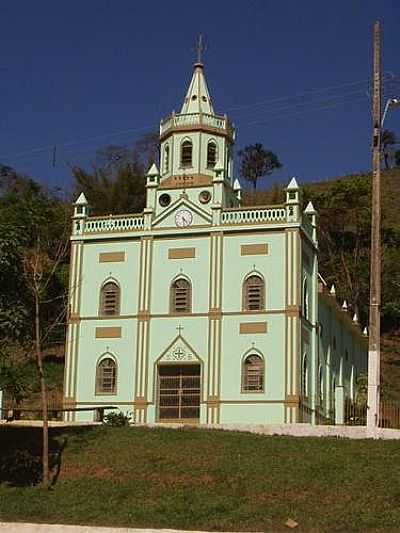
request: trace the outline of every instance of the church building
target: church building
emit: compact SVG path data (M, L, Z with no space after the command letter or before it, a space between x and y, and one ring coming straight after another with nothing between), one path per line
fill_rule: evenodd
M74 205L70 272L69 309L64 390L65 408L88 408L112 405L123 412L132 413L136 423L173 422L218 424L229 423L250 423L265 424L328 420L343 422L345 400L354 398L357 376L367 369L367 346L358 324L337 301L333 290L329 291L318 270L317 214L310 202L303 211L301 191L294 177L286 187L285 204L271 206L241 207L241 185L233 175L235 128L226 115L216 113L206 82L203 63L197 61L181 110L162 120L160 126L160 169L154 163L146 176L146 207L142 213L93 217L83 192ZM66 420L93 420L93 411L66 411Z

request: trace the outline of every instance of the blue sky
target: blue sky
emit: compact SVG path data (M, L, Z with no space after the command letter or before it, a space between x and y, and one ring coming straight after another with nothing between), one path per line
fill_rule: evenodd
M301 181L318 180L367 169L370 165L370 100L367 93L372 66L372 26L376 19L382 20L384 35L384 66L387 95L400 91L400 53L400 2L396 0L337 0L330 2L323 0L295 0L171 2L136 2L132 0L71 0L67 2L14 0L0 3L0 15L2 22L0 68L0 161L49 184L69 188L71 181L70 165L89 166L97 149L110 144L131 145L143 132L157 130L160 118L179 108L190 79L196 35L203 33L208 46L204 58L207 79L216 110L229 115L237 126L237 148L259 141L277 153L284 166L273 179L284 182L293 174ZM386 127L396 130L400 138L400 114L399 110L388 115ZM52 145L57 145L57 163L52 167Z

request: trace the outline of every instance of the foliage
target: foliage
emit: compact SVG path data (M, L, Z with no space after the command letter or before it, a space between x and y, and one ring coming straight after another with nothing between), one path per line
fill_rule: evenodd
M74 186L76 197L83 191L87 198L94 214L100 215L117 214L124 214L142 211L145 205L145 174L151 164L159 161L159 137L157 132L151 132L140 137L131 149L115 145L106 146L97 151L96 165L89 171L76 166L72 170L75 182Z
M282 167L277 155L273 152L264 148L262 144L256 143L256 144L247 146L238 152L240 159L240 172L242 177L243 177L252 184L255 192L257 185L257 181L264 176L270 175L273 171Z
M128 426L129 425L132 418L129 414L126 414L120 411L118 412L111 412L105 415L104 418L104 424L109 426L118 427Z
M65 233L70 215L69 207L64 201L32 180L18 174L8 167L1 167L0 178L0 281L2 288L0 295L0 388L4 389L19 402L31 390L25 378L28 368L28 360L33 356L32 344L34 337L34 305L29 288L29 284L24 272L28 260L32 258L32 250L39 237L44 254L41 258L49 268L54 258L54 254L62 237ZM64 296L66 292L68 281L66 273L68 262L67 254L61 264L55 269L53 278L47 282L43 296L47 302L41 311L41 332L48 331L50 325L65 307ZM47 346L48 337L43 344Z
M369 294L369 255L371 206L371 182L368 176L359 175L349 177L332 182L327 190L319 191L310 185L305 188L304 206L310 198L318 212L319 220L318 226L320 250L320 269L328 284L334 283L338 296L351 302L353 309L365 324Z
M392 147L397 143L395 132L385 129L382 134L382 153L385 169L389 169L392 165L393 155L393 151Z

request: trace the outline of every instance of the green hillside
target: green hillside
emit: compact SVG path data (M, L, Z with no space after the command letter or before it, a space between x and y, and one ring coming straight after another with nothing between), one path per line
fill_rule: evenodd
M192 529L223 531L286 531L285 522L290 518L299 523L298 531L396 531L400 522L400 510L398 503L400 468L400 448L396 441L356 441L332 439L268 437L243 433L189 429L174 430L162 429L101 427L94 430L74 430L61 434L52 430L51 447L54 453L54 473L59 473L51 491L47 492L37 487L13 486L12 483L33 481L37 464L31 454L40 452L39 429L0 426L0 482L0 519L4 521L23 521L128 527Z

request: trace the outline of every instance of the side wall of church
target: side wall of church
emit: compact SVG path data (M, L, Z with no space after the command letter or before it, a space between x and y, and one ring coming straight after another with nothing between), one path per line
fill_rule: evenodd
M334 418L335 404L335 389L343 386L343 398L354 399L356 390L356 382L359 375L367 373L367 344L366 339L362 338L358 326L352 325L351 320L336 304L333 296L319 293L319 330L318 343L320 367L321 371L319 389L321 403L324 413Z

